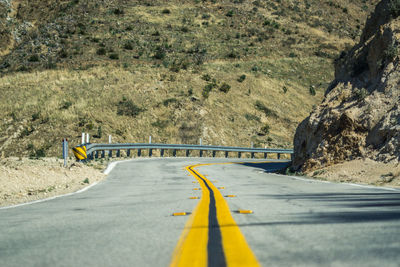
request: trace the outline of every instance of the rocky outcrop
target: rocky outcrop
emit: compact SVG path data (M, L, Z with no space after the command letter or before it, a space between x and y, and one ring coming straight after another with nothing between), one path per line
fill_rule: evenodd
M399 63L400 21L400 1L388 0L383 0L377 6L374 12L368 19L359 43L348 52L343 52L340 57L335 63L335 79L327 90L322 104L315 108L311 113L298 127L294 139L294 147L295 153L292 167L297 170L308 171L349 160L360 158L368 158L382 162L399 161L400 153L400 67Z

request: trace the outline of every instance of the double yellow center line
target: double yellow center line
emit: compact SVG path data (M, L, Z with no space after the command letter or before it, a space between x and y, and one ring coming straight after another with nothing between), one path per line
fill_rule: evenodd
M196 267L233 266L260 266L254 254L248 245L238 226L232 216L228 205L221 193L211 182L194 168L212 164L199 164L186 167L187 171L196 178L200 185L202 190L202 197L188 221L175 249L170 267L181 266L187 267L190 266Z

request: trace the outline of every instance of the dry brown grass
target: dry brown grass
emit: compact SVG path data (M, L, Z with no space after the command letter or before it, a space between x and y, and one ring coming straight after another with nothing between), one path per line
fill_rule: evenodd
M73 145L78 144L82 130L96 136L101 126L102 136L91 140L95 142L106 142L108 134L113 135L116 142L146 142L151 134L155 142L174 143L195 143L202 136L204 144L248 146L252 142L261 147L290 147L296 126L322 98L324 89L333 76L332 59L348 44L354 44L360 31L356 27L363 22L376 1L372 1L365 11L361 0L350 3L339 0L331 7L328 2L312 0L305 2L282 1L279 5L274 1L264 1L258 6L251 0L236 5L231 1L206 2L186 1L107 1L107 5L94 1L76 3L63 1L50 11L47 2L20 0L19 22L30 21L33 25L28 34L20 40L19 49L0 59L11 66L1 70L0 87L0 111L3 115L0 127L0 148L5 155L30 155L41 149L48 155L59 156L61 152L61 138L68 137ZM201 77L208 73L218 84L227 83L232 87L226 94L214 88L206 100L201 94L207 83ZM118 104L124 97L145 110L135 117L118 115ZM277 117L267 116L254 107L256 100L276 112ZM164 59L158 60L153 57L157 46L169 45ZM206 51L204 61L197 64L194 58L201 52L189 52L197 45ZM33 50L40 55L40 62L28 62ZM265 20L279 22L279 28L264 25ZM264 136L259 131L266 124L270 125L270 132ZM53 70L46 70L49 57L54 61ZM132 40L133 50L124 49L124 43ZM309 94L309 86L316 86L316 97ZM96 50L103 46L107 55L97 55ZM114 9L119 7L125 14L116 16ZM187 68L180 66L174 69L180 60L187 64ZM17 72L21 66L27 67L30 72ZM236 80L244 73L247 78L241 83ZM109 59L111 53L118 54L119 60ZM232 51L238 54L235 59L227 55ZM230 9L235 11L232 17L225 16ZM260 119L245 119L246 113ZM162 14L163 9L169 9L171 14ZM66 57L60 58L62 48L66 53ZM15 16L16 5L9 16ZM49 21L61 26L56 29ZM176 99L165 105L167 99ZM84 9L88 16L82 16ZM349 13L343 12L345 6Z

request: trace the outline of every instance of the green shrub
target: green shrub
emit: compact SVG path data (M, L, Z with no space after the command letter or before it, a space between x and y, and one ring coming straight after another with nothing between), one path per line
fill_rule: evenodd
M229 84L225 83L223 83L219 89L221 91L225 93L230 92L228 91L232 88L231 87Z
M101 125L99 125L97 131L97 136L95 137L100 138L102 137L102 129Z
M394 59L394 58L398 56L398 49L397 45L393 43L394 44L389 45L385 51L384 50L384 55L386 60L390 60L390 61Z
M256 109L264 113L266 116L270 116L277 117L277 116L276 112L272 110L267 107L260 101L256 101L255 106Z
M261 121L260 117L259 117L256 115L248 113L245 113L244 117L249 121L253 120L259 122Z
M37 113L32 114L32 121L34 121L38 119L39 119L40 115L40 112L35 112Z
M270 130L270 126L267 124L265 124L265 125L261 127L260 131L261 135L265 135L269 134Z
M162 120L158 119L154 122L150 124L154 127L156 127L162 129L166 128L168 126L169 122L168 120Z
M356 94L357 99L361 100L365 99L368 94L368 92L365 88L361 88L361 89L356 90L355 94Z
M28 59L29 62L39 62L39 56L36 54L32 54L34 55L31 55Z
M30 157L31 159L35 158L37 159L41 158L46 157L46 153L44 148L40 148L40 149L35 150L30 153Z
M63 110L65 110L72 106L72 102L68 101L66 101L61 105L60 109Z
M203 74L201 78L206 81L210 81L211 80L211 76L208 74L204 74L204 76Z
M117 8L113 10L113 13L116 15L123 15L124 13L125 12L121 9L119 8Z
M309 90L310 95L315 96L316 95L316 91L314 86L311 86L310 85Z
M240 76L237 80L237 81L241 83L242 82L246 79L246 74L245 76L244 74Z
M27 150L32 151L30 150L34 150L34 145L31 143L30 142L27 146Z
M161 60L165 58L166 54L165 50L162 46L158 46L156 49L155 53L153 57L155 59Z
M125 43L123 47L125 48L123 49L129 50L133 50L133 46L131 42L126 42L128 43Z
M168 9L163 9L162 12L162 14L169 14L172 12Z
M233 10L229 10L226 14L227 17L233 17L234 13L234 11Z
M170 105L169 104L173 103L177 103L179 101L175 98L169 98L163 101L163 105L166 107Z
M109 55L109 58L113 60L118 60L119 59L119 55L117 53L113 53Z
M391 0L389 4L390 12L392 16L392 17L396 17L400 15L400 0Z
M100 47L102 48L97 49L96 54L99 55L105 55L106 53L106 49L104 47Z
M210 83L208 84L204 87L204 88L202 92L202 96L205 98L208 98L209 97L209 93L210 93L214 86L214 84Z
M59 53L60 58L67 58L68 56L68 54L66 50L62 49Z
M141 108L134 104L132 100L128 100L124 96L122 100L118 102L117 107L117 115L124 115L128 116L135 117L140 114L140 113L145 111L145 109Z

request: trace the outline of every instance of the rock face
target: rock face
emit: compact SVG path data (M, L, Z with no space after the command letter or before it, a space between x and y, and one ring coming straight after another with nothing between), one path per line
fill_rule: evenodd
M340 57L335 63L335 79L327 90L322 104L315 108L311 113L298 127L294 139L294 148L295 152L293 166L295 170L309 171L342 162L359 158L368 158L378 161L388 162L399 161L400 157L400 69L398 51L400 39L400 0L383 0L377 6L374 12L368 19L359 43L348 52L343 52Z

